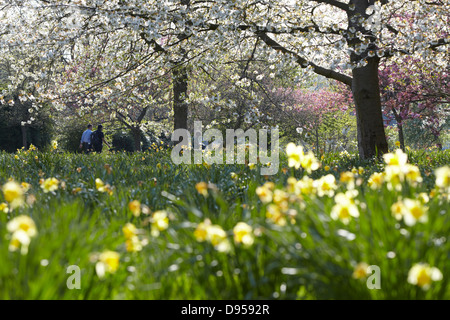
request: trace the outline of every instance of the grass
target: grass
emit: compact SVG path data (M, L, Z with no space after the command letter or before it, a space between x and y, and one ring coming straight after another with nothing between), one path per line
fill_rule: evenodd
M245 165L173 165L168 150L153 151L131 154L120 153L85 156L58 152L21 151L15 154L0 153L0 186L10 180L32 184L26 194L27 204L7 213L0 212L0 299L449 299L450 227L448 197L435 187L435 169L449 164L450 152L408 152L409 162L419 167L423 181L416 186L403 182L401 191L389 190L385 182L379 190L373 190L366 185L371 173L384 171L384 164L381 160L362 161L352 155L326 154L321 161L321 167L310 175L314 180L331 173L338 180L336 193L348 191L349 186L338 181L341 172L362 168L355 176L358 194L354 199L360 214L347 224L331 218L330 213L336 203L334 197L320 197L302 193L288 204L296 215L282 226L267 218L268 205L261 202L255 190L268 181L274 182L275 188L287 192L288 177L301 179L305 172L287 167L286 157L282 156L279 174L265 177ZM391 206L401 198L416 199L421 192L431 196L426 208L429 222L409 226L391 216ZM19 215L29 216L35 222L38 234L32 238L27 255L11 251L6 224ZM229 252L221 252L208 241L199 242L194 232L205 218L224 229L230 245ZM409 269L419 261L438 268L443 275L443 280L432 282L429 289L425 290L407 281ZM360 279L351 277L359 262L380 266L381 289L368 289L366 282L370 274ZM117 270L100 278L96 269L99 254L107 250L118 252L120 256ZM138 228L138 240L143 243L142 251L128 252L122 227L131 222ZM251 226L254 243L248 247L234 242L233 229L240 220ZM168 213L169 226L157 236L152 235L152 213L162 209ZM78 266L81 273L80 289L68 289L67 282L72 273L67 273L68 266ZM39 180L54 177L59 180L58 190L46 193L40 186ZM149 208L150 212L134 215L127 205L135 199ZM96 178L113 187L111 195L96 189ZM210 183L206 198L197 191L196 184L203 181ZM6 202L0 192L0 203Z

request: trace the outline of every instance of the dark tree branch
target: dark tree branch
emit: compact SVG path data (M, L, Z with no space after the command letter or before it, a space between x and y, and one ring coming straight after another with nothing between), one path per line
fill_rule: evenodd
M346 75L332 70L321 67L313 63L308 61L304 58L300 56L296 53L284 47L271 38L264 32L259 31L255 34L270 47L280 52L294 56L297 60L297 63L303 68L310 66L312 66L315 73L326 77L332 79L339 81L350 86L352 85L352 77Z
M247 71L250 63L253 60L255 52L256 51L259 40L259 38L257 38L255 42L255 43L251 56L247 61L245 68L243 69L242 76L241 78L245 77Z
M395 52L397 52L405 55L409 55L413 54L413 51L409 51L401 49L386 49L388 50L384 50L384 54L383 57L388 58L394 56ZM439 39L439 40L429 43L427 48L429 48L433 50L437 49L437 48L442 46L449 45L448 39L444 38Z

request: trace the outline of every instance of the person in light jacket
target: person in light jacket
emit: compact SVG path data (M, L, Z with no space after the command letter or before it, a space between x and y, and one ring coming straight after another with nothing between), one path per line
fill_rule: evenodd
M91 151L91 145L92 147L91 140L92 130L92 126L90 123L87 127L87 130L84 131L82 135L79 148L82 149L83 152L87 154Z

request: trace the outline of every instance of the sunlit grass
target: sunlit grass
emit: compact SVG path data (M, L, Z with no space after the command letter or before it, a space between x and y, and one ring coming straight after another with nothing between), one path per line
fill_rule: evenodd
M0 191L0 238L0 299L356 299L449 299L450 224L448 191L436 186L435 169L449 164L450 152L408 152L408 163L419 167L421 181L403 180L399 187L386 181L369 188L368 181L374 172L385 172L384 160L361 161L355 155L327 154L321 160L318 169L311 160L303 164L311 173L289 167L286 157L282 156L279 174L272 176L260 176L258 165L174 165L167 150L128 154L74 155L55 151L44 153L35 150L13 154L0 153L0 187L11 180L21 184L22 200L15 205ZM38 233L30 238L26 253L21 251L22 242L17 243L18 250L11 250L13 231L8 231L7 223L21 215L31 217ZM405 199L420 200L427 218L425 222L419 219L412 225L405 219L396 219L392 212L392 204L405 200L405 208L412 203ZM432 281L424 270L418 283L430 285L421 286L408 281L411 269L418 263L425 263L442 273L442 279ZM305 185L297 184L306 174L315 182L328 175L334 177L337 189L319 196L317 192L322 185L317 181L311 194ZM381 289L369 289L365 282L371 274L356 268L367 265L377 265L381 272ZM81 288L70 290L67 286L67 268L74 265L81 269ZM107 251L116 252L119 258L117 267L114 259L108 260L101 254ZM204 238L197 232L199 224L206 222ZM136 229L124 233L123 227L131 223ZM273 193L266 202L260 194ZM269 185L267 190L257 188ZM104 262L103 269L96 265Z

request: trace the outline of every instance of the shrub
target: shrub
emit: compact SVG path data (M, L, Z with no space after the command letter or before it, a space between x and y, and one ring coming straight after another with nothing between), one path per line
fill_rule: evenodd
M122 151L133 152L134 150L134 141L132 136L128 132L124 131L116 131L113 135L112 142L112 146L115 151Z
M87 128L87 126L85 123L78 120L73 120L75 121L71 121L64 126L61 131L59 140L61 148L67 151L76 153L80 151L79 147L82 134Z
M40 149L43 149L50 143L53 132L54 123L46 110L41 110L39 114L35 116L35 120L24 128L21 125L21 119L26 119L29 117L28 112L29 105L25 104L17 103L14 107L6 106L0 107L0 150L4 150L8 152L13 152L23 147L23 134L25 131L26 137L26 143L28 148L30 144L32 144Z

